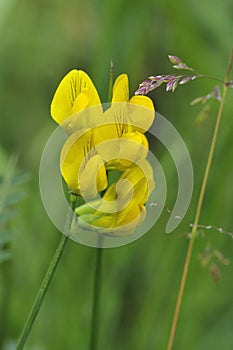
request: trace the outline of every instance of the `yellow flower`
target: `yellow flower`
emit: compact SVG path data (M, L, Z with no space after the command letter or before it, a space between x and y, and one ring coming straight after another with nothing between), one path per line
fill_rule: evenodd
M78 221L80 226L85 229L93 229L98 230L102 233L111 234L122 234L131 232L144 220L146 213L145 204L154 187L153 172L148 162L145 159L141 164L125 171L121 176L117 182L108 188L102 199L90 202L76 209L75 211L78 216Z
M128 167L131 166L147 156L148 142L144 134L149 128L153 122L155 113L153 103L151 99L145 96L134 96L129 99L129 91L128 76L125 74L121 74L116 80L113 86L113 93L111 107L103 114L101 125L95 127L94 142L97 147L97 151L105 161L106 169L113 169L124 170ZM111 143L111 147L108 146L107 140L113 140L116 139L117 141Z
M81 195L88 199L95 198L98 193L106 189L108 184L107 178L106 169L113 169L124 170L147 157L148 141L143 133L151 126L154 118L154 107L152 102L147 96L135 96L129 99L129 91L128 78L126 74L119 75L114 84L111 107L107 111L103 112L98 93L93 83L87 74L80 70L73 70L63 78L56 91L51 106L51 115L56 122L65 126L70 134L62 149L60 160L60 168L64 179L72 191Z
M104 163L101 157L95 153L93 146L93 137L92 130L88 130L86 133L79 135L79 132L72 134L65 143L62 149L60 157L60 167L64 180L68 185L72 192L79 194L88 199L95 198L98 193L106 189L108 182Z
M135 206L123 211L117 215L118 214L113 214L109 213L109 214L98 212L87 214L81 215L78 219L78 223L79 227L85 230L93 230L97 231L102 234L111 235L118 235L129 234L133 232L137 226L139 226L144 220L146 216L146 210L144 205L135 205ZM78 216L78 207L76 210Z
M142 134L137 131L122 134L122 136L113 138L113 135L109 132L104 140L103 132L95 133L95 138L96 152L101 155L105 162L106 169L111 170L115 169L123 171L137 163L141 160L146 158L148 151L148 143L147 139L144 134ZM111 130L114 129L115 125L112 125ZM99 128L101 132L102 128Z
M84 71L80 70L72 70L66 75L60 83L56 91L51 104L51 114L54 120L59 124L61 124L67 119L74 114L88 107L101 104L99 96L97 91L93 83L89 77Z
M61 81L54 95L51 105L51 114L54 120L60 125L67 121L70 123L70 131L76 131L85 128L92 128L101 125L102 120L98 120L102 118L104 122L117 123L118 127L117 133L120 134L137 130L142 131L148 130L152 123L154 118L154 108L152 100L146 96L134 96L129 99L129 89L128 76L122 73L115 81L113 86L112 105L112 109L103 115L98 107L94 108L91 116L87 114L78 113L90 107L97 106L101 106L101 102L97 91L90 77L83 70L72 70ZM118 111L123 108L125 111ZM126 101L128 105L123 104ZM144 110L140 109L141 106Z
M129 98L129 87L128 76L125 74L121 74L115 81L113 87L112 106L112 110L106 111L112 115L107 117L110 119L114 119L121 127L121 132L124 133L129 132L136 131L144 132L148 130L152 124L154 119L154 106L152 101L149 97L140 95L134 96L131 98Z

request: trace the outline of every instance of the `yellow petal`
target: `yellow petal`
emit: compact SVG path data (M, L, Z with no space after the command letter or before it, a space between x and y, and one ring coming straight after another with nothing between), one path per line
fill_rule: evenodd
M108 183L107 180L106 170L102 158L98 155L94 155L87 161L84 168L80 173L80 174L78 178L79 185L78 183L80 194L81 194L83 198L88 199L95 198L99 192L103 191L107 186Z
M87 89L83 89L85 90L79 94L74 101L73 104L71 111L71 115L72 115L79 112L80 111L88 107L89 103L89 98Z
M146 202L154 187L153 172L153 171L148 161L144 160L137 165L126 170L122 175L119 180L123 179L128 180L132 187L131 191L133 191L133 196L129 193L125 193L125 196L129 196L129 194L132 198L132 202L131 200L130 205L140 204L144 204Z
M115 123L109 124L105 123L103 124L98 126L94 128L93 129L93 133L94 141L95 145L100 144L100 143L114 139L118 139L117 125Z
M112 102L128 102L129 98L129 87L128 76L125 74L121 74L115 81L113 87L113 91Z
M129 167L131 167L136 163L141 160L146 158L148 150L148 142L144 134L142 134L136 131L137 132L132 132L123 134L121 138L117 138L114 140L108 141L110 142L102 145L100 151L99 150L100 147L97 147L98 151L102 156L105 160L107 169L111 169L124 170Z
M149 97L145 96L141 96L137 95L132 97L129 102L129 119L131 123L135 128L134 130L137 130L144 133L145 132L149 129L153 122L155 115L155 111L154 106L152 101Z
M132 163L136 163L142 159L145 159L147 155L148 147L148 143L147 139L144 134L142 134L137 131L136 132L132 132L124 134L122 137L122 142L118 157L121 158L125 158L131 161L131 166L133 164Z
M129 102L133 104L134 104L148 108L154 111L154 106L152 101L149 97L140 95L136 95L132 97Z
M124 178L122 176L122 180L124 179L128 182L130 183L130 187L129 184L124 191L125 201L127 200L127 208L130 209L136 206L136 205L143 204L147 201L148 197L148 186L145 177L136 180L136 178L133 182L128 178L124 177Z
M77 98L74 104L73 109L81 109L76 113L74 114L63 122L62 126L67 130L68 134L71 134L76 132L79 131L90 128L91 129L101 125L106 121L104 119L102 105L87 106L87 94L83 91Z
M100 104L100 100L97 92L95 87L93 83L89 77L84 71L78 70L72 70L63 78L58 87L53 98L51 105L51 114L54 120L59 124L61 124L68 118L73 114L89 106Z
M128 107L127 107L129 103L112 103L110 108L104 113L104 118L103 123L107 124L112 125L112 129L114 127L116 130L117 137L122 137L123 134L132 131L132 127L127 124L131 122L130 121L128 115Z
M69 187L74 193L78 193L79 188L78 183L78 174L80 166L82 162L85 157L85 150L90 142L91 138L91 134L92 133L88 132L80 136L80 132L76 132L69 137L64 144L61 151L60 158L60 167L62 175L65 181Z
M139 226L143 221L145 219L146 213L145 207L143 205L139 205L132 208L128 211L123 211L119 213L116 219L116 227L120 225L120 232L125 234L127 233L128 234L135 230L137 226Z
M145 218L146 212L144 205L140 205L128 206L122 210L110 213L104 212L101 211L102 206L99 206L100 200L96 201L93 201L78 208L77 207L75 211L79 218L78 221L81 228L89 230L91 229L99 231L100 233L114 235L130 234L135 230L138 225L140 225ZM94 211L92 205L99 208Z
M86 72L79 70L79 86L80 92L84 92L88 95L89 99L89 105L87 106L91 107L92 106L101 104L101 102L97 91L92 81Z
M103 202L98 208L99 211L115 213L121 212L123 210L130 210L136 206L146 203L151 192L152 191L153 173L150 173L151 169L150 164L146 161L142 161L141 167L135 166L127 170L120 176L119 180L108 188L105 193L103 197Z

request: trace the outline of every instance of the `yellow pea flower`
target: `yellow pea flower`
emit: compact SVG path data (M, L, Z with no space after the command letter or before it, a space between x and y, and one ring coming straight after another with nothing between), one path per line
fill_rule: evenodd
M154 111L154 106L152 101L149 97L140 95L133 96L132 98L129 98L129 85L128 76L125 74L121 74L115 81L113 86L112 107L113 108L106 112L111 114L109 118L110 120L113 115L113 119L121 125L123 130L127 130L129 132L137 130L141 132L147 131L153 123L155 110Z
M60 160L60 168L64 179L68 185L72 192L79 194L88 199L96 197L97 193L106 189L108 182L104 162L100 156L95 153L92 138L93 140L92 130L87 130L86 133L79 135L79 132L73 133L66 141L61 151Z
M111 234L127 234L133 231L145 218L146 214L146 210L144 205L148 198L154 187L153 172L148 162L144 160L141 164L125 171L116 183L108 188L102 199L90 202L79 207L75 211L78 216L78 221L80 226L85 229L96 229L102 233Z
M92 81L88 75L84 71L80 70L72 70L63 78L58 87L54 95L51 105L51 114L54 120L59 124L61 124L72 115L88 107L96 105L100 105L101 103L98 93Z
M137 131L133 132L124 133L118 137L116 125L112 124L110 125L104 125L99 127L95 129L93 135L96 152L100 155L105 162L106 169L111 170L115 169L123 171L141 160L146 158L148 151L148 143L147 139L145 135Z
M113 86L113 93L111 107L99 118L99 123L94 129L94 144L97 145L97 151L105 161L106 169L113 169L124 170L128 167L146 157L148 148L148 142L146 138L143 134L147 131L153 122L155 113L153 103L151 99L145 96L134 96L129 100L129 89L128 76L125 74L121 74L116 80ZM108 143L104 143L104 141L116 139L116 142Z
M142 223L146 216L146 210L144 205L138 205L128 210L121 211L121 215L113 214L108 214L97 212L94 214L87 214L83 215L78 218L78 225L83 229L89 230L91 229L97 231L102 234L111 235L127 235L133 233L137 226L138 226Z
M106 169L117 169L123 171L134 164L146 158L148 147L148 141L143 133L149 128L153 121L154 117L154 107L152 102L147 96L135 96L129 99L129 89L128 78L126 74L120 75L116 80L113 87L112 102L111 107L104 113L102 107L98 93L93 83L89 77L84 71L78 70L72 70L63 78L56 91L51 106L51 114L54 120L59 124L64 125L71 134L65 143L62 149L60 159L60 168L64 179L71 190L75 193L81 194L88 199L94 199L98 193L106 189L108 184L107 178Z
M83 70L72 70L61 81L54 95L51 105L51 113L52 117L58 124L62 124L69 119L70 123L75 125L75 131L83 129L83 124L87 115L82 118L77 116L77 113L94 106L100 106L101 102L97 91L90 77ZM116 113L113 112L114 108L104 115L105 122L113 123L118 123L118 134L119 132L119 126L123 124L124 129L126 132L126 125L135 125L133 129L134 130L139 129L144 132L150 128L154 118L154 108L152 100L149 97L137 95L129 99L129 87L128 76L125 74L121 74L115 81L113 86L112 101L112 107L115 107ZM91 128L100 125L101 121L97 118L101 118L101 114L97 113L98 108L93 110L93 115L85 125L85 127L89 127ZM123 115L119 115L119 107L123 107L123 102L129 103L127 110L123 111ZM132 131L132 128L129 127L128 132ZM68 119L72 116L75 118ZM140 107L144 108L141 111Z
M103 134L97 127L96 129L88 130L84 133L76 132L70 135L66 141L62 149L60 159L60 168L64 179L72 191L79 194L85 194L85 198L95 198L98 192L105 190L108 184L107 179L106 170L118 170L122 171L139 163L146 158L148 149L148 142L145 136L138 132L124 134L122 138L113 138L109 140L107 136L104 141ZM101 128L107 132L109 127L108 125Z

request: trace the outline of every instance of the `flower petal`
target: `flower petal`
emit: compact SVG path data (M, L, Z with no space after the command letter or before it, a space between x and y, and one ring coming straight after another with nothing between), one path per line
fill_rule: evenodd
M85 158L85 150L87 150L87 146L91 141L91 135L90 130L84 134L80 136L80 132L77 132L71 135L66 141L62 148L60 158L60 167L62 175L69 187L74 193L79 193L78 174L80 166L82 162Z
M115 140L111 140L109 147L102 147L100 153L103 157L106 156L106 150L108 150L108 158L104 158L106 162L106 169L113 169L124 170L133 166L136 162L136 164L141 160L146 158L148 150L148 142L144 134L142 134L136 131L137 132L132 132L123 134L122 137ZM111 150L111 156L109 155Z
M112 236L127 235L132 233L138 225L140 225L145 218L146 214L146 210L144 205L139 205L129 209L127 208L115 214L106 214L99 211L91 211L84 213L77 208L75 211L78 216L78 223L82 229L91 230L96 230L100 233L110 235Z
M119 154L119 158L123 155L127 156L132 162L136 162L136 163L141 160L146 158L147 154L147 151L149 146L148 141L144 134L140 133L138 131L134 132L126 133L122 136L122 143L121 148Z
M62 175L71 190L75 193L81 194L87 198L95 198L98 192L103 191L107 186L107 178L104 163L100 155L93 154L93 134L92 130L87 130L87 132L83 134L79 132L73 133L67 140L63 146L60 157L60 167Z
M149 97L145 96L137 95L131 98L129 102L129 118L131 123L134 127L134 130L137 130L144 133L145 132L149 129L153 122L155 115L155 111L154 106L152 101Z
M85 93L81 93L77 98L75 102L75 105L77 102L77 107L82 107L83 109L78 112L74 114L63 122L62 126L68 133L69 134L75 133L75 132L87 129L95 128L97 126L101 126L104 122L102 105L97 105L89 107L90 106L85 107L86 105L85 103L87 95Z
M129 102L133 104L140 105L138 106L143 106L154 111L154 106L152 100L148 97L146 96L136 95L132 97Z
M85 166L78 179L79 183L79 191L83 198L87 199L91 199L96 197L98 193L102 191L106 188L108 183L107 178L106 171L103 160L102 159L99 155L94 155L86 162Z
M76 98L73 103L71 111L71 115L72 115L79 112L80 111L88 107L89 103L89 98L87 89L84 89Z
M101 103L96 89L93 83L89 77L84 71L78 70L72 70L63 78L58 87L54 95L51 105L51 114L54 120L59 124L61 124L68 118L73 114L89 106L92 106Z
M133 190L134 191L132 199L133 202L137 204L143 204L147 201L149 196L153 190L154 186L153 173L153 171L151 166L147 160L144 160L139 163L133 167L130 168L125 171L120 178L120 179L124 179L130 182ZM125 193L126 198L127 197L128 193Z
M118 235L119 234L129 234L136 229L136 227L140 225L144 220L146 216L146 210L144 205L139 205L134 207L127 211L126 210L121 212L117 215L115 227L119 227Z
M128 102L129 98L129 87L128 76L125 74L121 74L115 81L113 87L113 91L112 102Z

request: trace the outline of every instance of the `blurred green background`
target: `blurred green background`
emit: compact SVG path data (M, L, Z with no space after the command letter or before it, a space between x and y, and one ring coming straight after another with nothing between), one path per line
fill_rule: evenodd
M123 72L129 73L131 94L136 90L139 83L148 76L173 71L166 55L173 54L183 58L185 62L203 73L224 79L229 54L232 46L233 28L233 4L231 0L163 1L88 0L84 2L77 0L0 0L0 98L1 114L0 135L1 145L0 162L1 178L7 176L13 155L18 156L17 169L11 167L11 172L23 171L30 174L30 180L20 185L20 191L26 192L26 199L10 206L18 214L10 219L7 228L16 232L10 243L1 246L12 254L0 266L0 348L4 350L14 349L14 345L20 333L49 262L58 243L60 236L49 220L41 202L38 183L38 171L41 154L46 142L56 125L50 117L50 102L59 81L72 68L84 69L91 76L99 91L103 101L106 99L109 73L109 61L113 59L115 76ZM211 91L216 83L200 79L178 89L174 94L165 92L163 87L150 94L158 111L169 119L181 134L189 149L193 162L195 181L192 203L182 224L170 236L164 233L169 214L165 211L153 229L136 242L126 246L104 251L99 350L131 349L138 350L165 349L166 346L188 241L185 236L193 219L218 104L213 102L209 116L200 126L194 123L201 107L189 107L190 100ZM233 348L232 324L233 320L233 265L224 266L215 259L211 262L218 266L221 276L220 281L216 282L201 264L198 256L207 247L220 250L225 257L232 259L233 246L231 237L215 231L207 231L205 235L200 235L196 242L173 350L229 350ZM70 241L52 283L25 348L33 350L88 349L95 250ZM232 140L233 122L232 91L229 91L200 222L206 225L212 224L229 231L233 230L232 208L233 204L233 145ZM155 152L165 171L168 185L167 206L171 208L176 198L177 182L175 167L165 149L155 145Z

